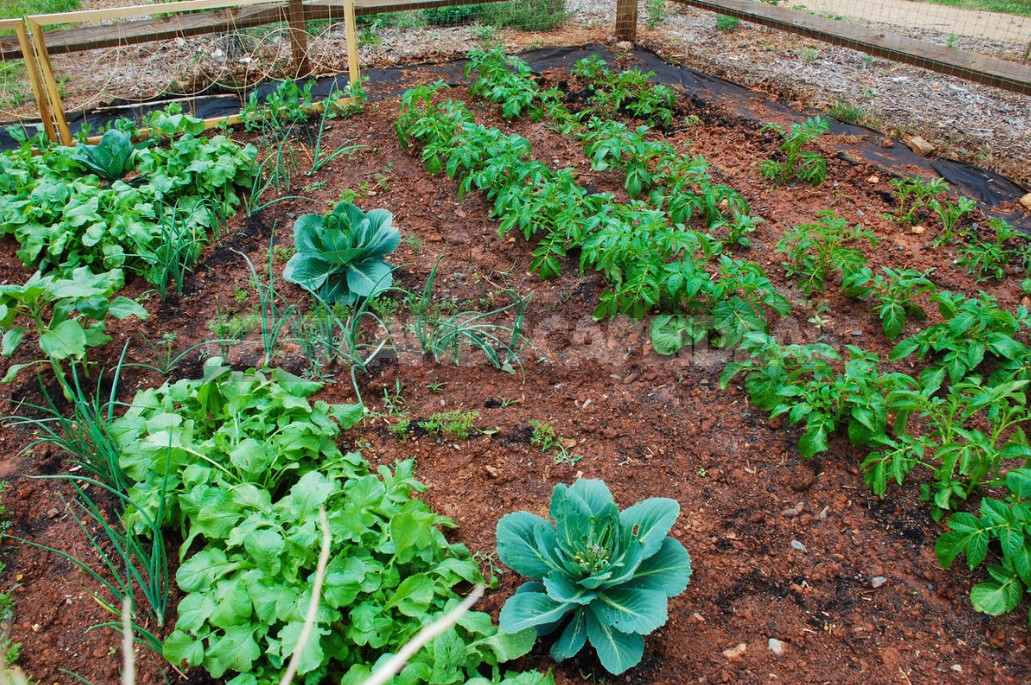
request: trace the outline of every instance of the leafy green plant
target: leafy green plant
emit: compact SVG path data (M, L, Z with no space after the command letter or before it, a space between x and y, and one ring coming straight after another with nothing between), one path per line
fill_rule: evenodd
M74 397L67 373L69 363L82 365L83 370L88 369L88 349L108 343L112 339L106 332L107 317L124 319L133 316L145 320L148 312L135 301L125 297L110 298L123 284L123 273L117 269L101 274L94 274L86 266L73 270L71 278L62 278L52 275L42 276L38 271L22 285L0 285L0 328L3 332L0 354L10 356L19 348L29 326L36 333L39 347L45 359L10 366L2 382L11 382L21 370L42 363L49 363L66 397L70 400ZM28 325L15 325L19 317L27 320Z
M759 223L765 222L763 218L734 210L730 219L721 218L710 225L713 230L723 229L727 230L726 243L739 245L743 247L751 247L751 240L746 236L756 231Z
M104 180L113 181L124 178L134 167L133 157L136 149L132 142L131 134L117 129L112 128L103 135L99 143L92 145L79 144L70 158L81 164Z
M968 568L973 571L986 560L992 542L997 542L1001 553L999 563L988 565L989 580L975 585L970 592L972 604L976 610L992 615L999 615L1016 609L1025 593L1031 588L1031 468L1010 469L1005 478L1006 493L1004 499L982 498L979 515L963 512L954 513L948 520L950 530L940 535L935 544L935 552L944 569L949 569L960 554L966 554Z
M845 100L837 99L833 105L826 110L827 115L842 122L852 124L860 124L867 115L860 106L852 104Z
M322 537L316 515L326 509L331 559L325 574L314 630L302 654L298 674L311 682L333 679L352 685L363 682L384 654L395 652L424 626L459 603L456 585L483 582L479 567L463 545L448 543L440 527L453 525L412 495L424 488L412 478L411 460L374 473L358 453L343 454L335 447L341 428L351 428L365 413L360 405L331 405L310 399L322 386L281 371L235 373L214 358L205 365L204 377L141 391L123 417L113 422L112 432L122 449L121 467L134 482L129 492L138 509L125 512L126 526L135 527L143 514L153 517L164 505L163 525L183 532L176 583L185 594L179 605L176 628L164 641L164 654L172 663L203 667L211 675L237 685L278 682L298 640L305 618ZM499 663L525 653L532 645L533 633L499 634L486 614L472 612L412 659L399 676L402 681L448 684L479 677L481 668L495 679L503 678ZM541 680L528 674L531 684Z
M646 140L645 136L649 131L648 127L642 126L633 131L617 121L592 119L582 134L586 154L591 160L591 167L597 171L604 171L614 167L625 172L625 186L631 198L635 198L651 187L653 180L651 168L653 161L663 155L671 154L672 150L668 143Z
M676 93L670 87L651 82L654 72L643 72L635 68L614 74L604 66L604 62L600 60L586 65L578 74L582 78L587 78L589 73L594 82L590 87L592 91L591 100L602 115L613 116L623 112L642 120L650 126L668 127L672 124L676 102Z
M740 26L741 22L740 18L722 14L717 14L715 27L718 31L727 33L732 32Z
M933 239L932 243L936 248L952 244L956 238L956 231L959 223L963 217L971 213L976 207L976 201L966 197L959 197L956 203L947 201L943 202L935 198L930 201L930 205L939 217L942 225L942 231Z
M812 117L803 122L792 125L788 131L777 125L770 125L764 128L773 130L781 136L782 142L780 146L782 160L766 160L759 163L758 168L760 175L769 180L782 183L788 183L797 179L817 186L826 179L827 174L826 161L817 153L802 149L830 130L829 122L819 117Z
M530 425L532 431L530 441L531 445L545 452L553 448L561 439L554 427L547 423L532 418Z
M903 269L895 270L888 267L882 267L884 275L875 275L867 266L851 273L843 279L843 290L848 296L862 300L874 297L878 302L874 309L881 320L884 333L889 339L894 339L901 335L907 317L922 321L926 318L926 314L922 308L913 301L919 293L932 293L938 290L925 274L913 269Z
M530 422L531 432L530 444L546 454L551 453L557 465L573 466L583 459L583 455L575 454L571 451L571 441L567 441L558 434L554 427L547 423L532 418Z
M422 16L426 23L432 26L449 26L467 23L475 20L482 9L481 5L468 5L464 6L441 7L426 9L422 10Z
M430 436L437 439L446 438L457 440L468 438L474 428L475 422L479 415L477 411L462 412L458 410L432 414L427 420L417 422Z
M538 32L551 30L563 24L571 14L566 9L566 0L519 0L521 1L489 3L482 6L481 21L487 24L498 27L510 27L531 32Z
M932 202L935 197L946 191L948 186L942 178L938 177L926 180L915 177L890 179L889 183L894 187L897 204L894 213L886 213L885 218L892 220L902 226L915 225L920 219L921 213L926 209L932 207Z
M327 215L306 214L296 220L294 226L294 242L298 252L287 262L283 275L285 280L295 283L316 294L326 302L347 306L353 304L360 298L371 298L387 290L392 285L392 269L382 258L397 248L400 243L400 232L391 225L392 215L386 210L376 209L366 213L350 202L341 202Z
M937 521L959 501L965 500L987 485L1001 485L1000 478L1006 465L1027 466L1031 461L1031 449L1022 426L1027 421L1026 398L1027 380L1002 380L989 386L976 377L954 383L943 393L932 387L896 389L888 397L889 410L895 414L895 437L883 437L879 442L880 451L871 453L864 462L867 482L876 495L884 495L889 478L900 484L917 466L931 474L933 480L919 484L920 497L932 505L932 517ZM924 429L920 434L906 433L910 420L919 421Z
M996 218L990 218L987 223L994 233L993 241L982 241L975 235L971 242L959 248L958 264L977 277L978 283L993 279L1002 281L1006 275L1006 268L1013 257L1017 256L1017 250L1006 245L1021 235L1004 221Z
M834 348L822 343L803 345L796 344L782 345L771 336L763 333L748 333L743 338L742 349L751 355L746 360L730 362L724 369L719 380L721 388L725 388L739 374L744 373L743 387L757 407L770 411L781 404L785 388L802 385L809 378L831 378L834 370L829 361L840 358Z
M998 307L996 298L983 292L971 299L945 290L931 296L944 320L900 341L890 353L889 359L895 361L915 354L921 358L932 352L938 356L920 375L921 385L932 391L940 387L946 377L954 384L981 366L987 355L991 354L1003 369L1021 368L1030 351L1026 344L1017 339L1021 331L1031 327L1031 319L1026 308L1021 307L1015 314Z
M678 541L667 535L679 514L679 505L673 499L651 498L620 512L603 481L577 480L572 486L556 485L552 497L549 521L524 511L503 516L497 527L498 555L507 566L529 578L503 606L500 619L501 628L510 632L534 627L540 635L563 631L551 648L551 657L559 661L576 656L589 641L596 651L603 668L617 675L640 663L644 649L644 637L667 622L667 599L684 591L692 571L689 554Z
M591 82L599 81L610 73L607 67L607 63L600 55L592 54L587 57L578 60L570 71L570 75Z
M483 97L502 105L502 115L506 118L518 117L525 112L529 112L536 118L540 116L540 110L534 107L534 102L540 92L537 84L530 76L534 73L527 63L517 57L507 57L499 47L491 51L477 50L471 51L468 56L469 61L465 69L466 78L474 71L479 75L470 86L470 91L474 96Z
M861 250L849 244L866 238L872 247L877 244L873 234L858 224L854 227L849 227L847 221L832 211L822 211L817 214L819 221L814 224L797 225L786 231L776 247L777 251L785 254L789 260L783 263L788 276L800 276L799 287L809 297L814 292L822 292L826 280L835 272L840 272L844 280L865 266L866 260Z
M307 120L314 107L312 90L315 85L315 80L308 80L302 87L294 80L288 79L279 83L275 90L267 94L264 100L259 100L258 90L252 90L239 115L247 131L263 130L268 131L279 131Z
M399 417L395 422L389 425L388 430L393 437L400 442L405 443L410 433L412 422L408 417Z
M665 21L668 15L667 0L646 0L647 18L646 25L648 29L653 30Z
M158 254L167 242L166 234L173 224L192 223L182 233L191 236L206 236L241 204L239 189L250 185L257 151L253 146L240 147L222 135L209 139L195 135L197 120L176 113L148 115L156 144L137 147L131 156L139 175L131 184L119 179L105 184L94 174L81 175L82 165L73 159L75 149L48 143L41 136L21 141L18 149L0 155L0 227L19 241L18 257L28 267L67 278L76 267L89 266L95 273L120 267L153 279L161 272L154 267L166 260Z
M781 345L771 336L759 333L749 333L744 336L741 348L751 356L747 360L728 363L720 377L720 387L725 387L738 375L744 373L743 387L757 406L770 412L772 416L786 415L791 424L805 422L805 431L799 442L799 451L803 456L810 457L829 448L829 437L841 428L845 428L852 444L875 444L886 434L888 423L888 396L893 390L914 388L915 382L903 374L879 372L877 356L853 346L848 346L849 357L839 374L831 363L839 357L834 349L822 343L803 345Z

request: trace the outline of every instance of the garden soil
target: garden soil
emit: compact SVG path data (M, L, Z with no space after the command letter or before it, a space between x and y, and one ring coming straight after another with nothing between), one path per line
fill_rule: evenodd
M460 310L482 310L506 304L509 290L531 297L525 328L530 342L513 374L494 369L468 349L459 365L425 358L403 326L410 320L403 306L393 315L396 347L358 378L358 388L373 414L343 438L376 464L414 457L427 503L459 524L448 536L469 546L500 582L478 605L495 615L522 580L491 558L498 518L516 509L546 514L552 488L580 477L603 478L623 508L647 497L673 497L682 513L671 533L691 552L695 570L687 591L670 601L670 622L647 638L644 661L625 675L608 676L589 653L555 666L543 642L517 666L554 670L560 685L584 682L659 684L700 683L975 683L1022 684L1031 681L1026 603L1015 614L993 618L972 611L967 592L984 574L940 569L932 548L941 530L910 486L890 489L885 499L871 495L858 468L866 454L838 436L818 459L802 459L797 452L798 431L756 409L736 384L721 390L716 379L730 357L723 350L697 349L669 358L653 353L646 322L591 320L603 284L595 274L579 275L573 254L562 277L545 282L527 273L532 247L516 235L499 238L487 201L475 192L460 200L454 182L427 174L416 152L399 146L394 130L398 101L386 97L368 105L364 114L331 123L330 145L361 144L357 153L336 159L314 177L295 176L294 196L255 215L235 217L186 284L185 292L163 302L136 279L124 294L144 297L151 317L143 322L118 322L101 364L111 369L128 343L127 362L154 365L164 336L175 354L214 336L208 325L218 312L247 312L257 304L244 256L267 265L271 246L291 246L291 222L302 213L325 212L348 189L362 208L388 208L406 240L392 257L399 286L419 293L440 258L435 298ZM1005 282L980 284L954 265L955 249L930 247L936 224L901 229L881 216L892 208L888 173L853 151L859 143L851 133L826 136L817 143L830 168L823 185L772 187L759 178L754 163L775 153L779 138L733 108L682 96L676 124L664 134L683 154L705 154L716 180L740 190L764 222L737 256L759 262L795 311L772 326L780 341L859 345L885 356L891 348L871 310L830 288L809 301L785 277L775 245L785 230L828 208L876 233L878 245L865 250L872 269L888 266L929 270L937 287L965 292L986 288L1009 310L1026 303L1015 270ZM76 683L69 670L97 684L118 682L120 637L111 629L90 627L113 618L90 595L102 589L68 561L9 538L4 541L5 580L14 593L13 639L22 643L19 664L40 683ZM64 454L48 446L31 446L33 434L10 424L0 433L0 468L12 534L97 562L74 518L66 484L36 477L62 473L69 465ZM477 120L529 138L536 157L554 167L577 166L579 184L625 197L618 174L592 172L579 145L538 122L501 120L496 106L474 103ZM401 410L415 421L452 408L479 412L475 436L454 443L412 433L401 443L387 430ZM531 419L551 423L580 461L565 466L530 445ZM213 682L196 670L180 676L140 648L140 684ZM17 402L44 403L37 379L24 375L2 392L2 414L32 413ZM137 367L126 369L117 391L122 402L165 377ZM0 240L0 278L19 283L30 275L15 261L13 240ZM346 369L318 397L346 403L357 399ZM286 342L275 363L300 373L306 364L298 346ZM259 362L260 344L234 347L228 358L239 369ZM195 351L173 370L172 378L197 377L203 361ZM570 85L563 70L547 70L544 85ZM281 283L287 301L304 302L303 291ZM272 268L281 274L284 251L273 250ZM300 157L309 154L305 136L298 135ZM450 96L472 101L459 85ZM923 298L931 324L941 321ZM166 635L171 626L145 626ZM682 124L693 113L702 125ZM915 373L907 359L896 368Z

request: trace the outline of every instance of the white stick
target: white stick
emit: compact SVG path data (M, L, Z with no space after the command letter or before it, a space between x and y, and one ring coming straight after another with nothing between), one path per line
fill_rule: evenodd
M123 660L122 685L135 685L135 663L133 637L133 628L131 619L132 605L131 597L127 596L123 599L122 613L123 629L123 640L122 644Z
M315 580L305 622L299 635L295 649L288 667L281 680L279 685L290 685L299 667L301 656L313 629L316 621L323 582L330 555L332 539L325 510L321 508L319 512L321 530L323 535L321 551L318 561Z

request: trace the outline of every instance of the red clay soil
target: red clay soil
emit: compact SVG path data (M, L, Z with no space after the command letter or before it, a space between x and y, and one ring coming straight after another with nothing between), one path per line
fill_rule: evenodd
M984 574L939 568L932 547L943 526L931 520L913 485L872 497L858 468L866 452L839 436L818 459L802 459L796 448L799 432L755 409L737 386L721 391L716 380L730 354L715 349L663 358L652 351L645 322L591 320L602 282L594 274L579 276L574 259L561 277L546 283L527 273L532 247L520 238L499 239L485 199L474 193L459 201L455 182L429 176L416 155L401 148L393 131L397 101L370 104L362 115L332 124L332 146L354 142L366 147L349 158L338 158L312 179L298 174L293 192L311 199L283 201L253 217L236 217L189 281L183 297L147 300L150 320L115 326L104 363L111 366L127 340L131 362L155 363L147 343L174 332L177 352L213 336L207 325L217 311L250 311L256 304L242 252L258 264L267 263L269 244L291 246L291 220L302 213L326 211L346 188L358 191L357 205L389 209L406 240L393 256L400 286L420 293L439 255L444 254L435 297L465 309L504 304L504 287L532 296L525 327L531 342L515 375L497 371L468 350L460 366L425 359L410 335L397 334L398 352L386 354L358 382L374 417L345 436L375 464L414 456L429 505L459 523L451 535L477 552L491 553L497 519L518 508L545 515L553 486L580 476L605 479L622 507L651 496L673 497L683 510L672 533L690 552L696 570L687 591L670 602L670 622L647 638L643 663L620 677L607 676L590 654L555 666L542 643L518 666L555 670L558 682L659 683L1026 683L1031 681L1026 608L994 619L972 610L967 592ZM874 231L879 245L866 251L871 264L928 269L939 288L972 292L981 286L953 264L954 251L930 247L937 225L917 234L881 218L892 207L886 174L834 157L855 141L825 138L819 145L829 163L829 180L820 186L771 187L759 178L754 162L772 155L778 142L771 134L718 110L697 111L684 100L682 115L697 114L704 124L671 129L667 138L684 153L705 154L717 179L741 191L765 222L736 256L759 262L795 310L772 331L781 340L859 345L885 355L891 347L873 313L829 284L821 328L809 322L816 310L786 278L773 247L785 229L827 208ZM74 683L66 668L98 684L116 682L120 659L114 630L88 628L110 618L89 595L101 589L66 560L8 539L4 542L5 582L14 595L13 640L23 643L19 664L40 683ZM32 435L9 426L1 436L0 476L11 482L4 496L15 535L94 559L69 510L67 487L31 476L61 473L65 454L44 446L21 454ZM478 120L528 137L539 160L580 169L578 182L624 197L619 175L591 172L580 147L539 123L501 121L494 106L474 103ZM403 444L390 434L384 395L399 391L411 420L449 409L476 410L479 434L455 443L413 434ZM583 460L562 466L530 444L530 419L550 423ZM139 683L212 682L197 671L185 680L142 649ZM17 412L16 401L40 402L37 380L26 376L4 390L3 413ZM522 580L507 570L479 606L495 614ZM164 379L156 373L130 369L119 391L120 400ZM1016 308L1021 301L1018 276L987 287L1005 308ZM3 241L0 274L7 283L28 277L13 258L15 245ZM354 401L349 375L345 370L319 396L328 401ZM298 347L288 343L276 363L295 371L304 370ZM257 346L235 348L229 359L239 367L259 362ZM196 376L202 360L193 353L172 375ZM303 292L283 283L286 299L303 302ZM137 279L125 294L139 296L147 286ZM781 655L768 649L770 637L783 643ZM450 96L471 101L465 88L455 88ZM401 307L396 331L408 320ZM280 271L284 254L273 251Z

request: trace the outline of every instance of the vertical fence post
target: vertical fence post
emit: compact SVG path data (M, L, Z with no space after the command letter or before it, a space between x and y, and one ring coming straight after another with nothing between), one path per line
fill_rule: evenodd
M348 55L349 83L354 84L359 83L360 77L357 41L356 18L353 0L344 0L345 26L346 38Z
M295 69L295 78L306 76L312 71L308 55L308 45L304 14L303 0L288 0L287 11L293 62Z
M617 39L635 42L637 37L638 9L639 0L617 0L616 5L616 25L615 34Z
M26 28L31 31L31 39L40 74L42 84L50 112L56 126L56 132L62 144L70 146L73 142L67 122L60 93L53 70L42 27L32 17L25 17Z
M26 71L37 105L42 123L47 136L52 141L58 141L58 135L55 130L47 100L47 94L41 80L35 56L34 49L31 44L24 21L20 21L15 29L24 60Z

